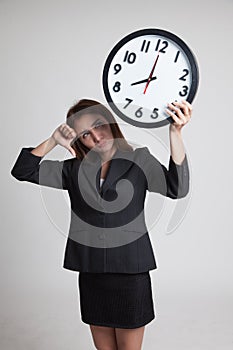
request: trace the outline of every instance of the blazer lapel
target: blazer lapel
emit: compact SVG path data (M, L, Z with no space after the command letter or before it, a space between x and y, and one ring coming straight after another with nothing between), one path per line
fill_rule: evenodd
M101 161L101 157L97 154L91 159L83 160L79 171L81 171L81 178L83 178L81 184L88 187L90 186L90 189L92 189L92 196L97 199L100 193L104 193L109 187L128 171L128 169L134 164L127 160L133 160L134 152L132 151L122 151L117 149L112 158L107 172L105 180L100 188Z
M133 152L131 151L125 151L117 150L113 156L110 162L110 165L107 172L105 180L101 188L101 193L104 193L107 189L111 187L114 182L118 182L116 181L123 176L133 164L133 163L128 161L128 160L132 160L133 156ZM98 185L99 183L99 177L98 179Z

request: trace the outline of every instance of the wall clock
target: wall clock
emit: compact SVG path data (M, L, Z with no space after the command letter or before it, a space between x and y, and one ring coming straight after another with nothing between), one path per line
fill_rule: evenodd
M137 127L150 128L160 127L173 122L173 120L165 111L168 102L186 100L191 103L194 98L198 87L199 79L199 73L197 61L192 51L184 41L174 34L165 30L152 28L153 29L142 29L134 32L126 36L115 45L109 54L104 65L102 80L103 88L106 99L110 107L121 119Z

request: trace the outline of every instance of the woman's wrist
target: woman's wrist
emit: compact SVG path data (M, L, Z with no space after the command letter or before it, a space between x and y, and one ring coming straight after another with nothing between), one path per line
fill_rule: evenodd
M175 134L179 136L181 136L182 126L181 128L177 128L177 126L174 126L172 123L171 125L170 123L169 128L170 133Z
M50 136L48 140L50 145L54 147L58 144L54 137L52 136Z
M35 148L31 151L31 153L37 156L42 157L44 156L54 148L57 144L56 140L51 136L50 137Z

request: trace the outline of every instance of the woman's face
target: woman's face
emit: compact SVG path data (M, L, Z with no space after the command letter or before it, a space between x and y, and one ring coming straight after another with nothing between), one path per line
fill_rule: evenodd
M109 122L100 114L85 114L74 120L74 129L76 132L80 141L87 147L90 149L101 154L104 153L110 153L114 148L115 150L114 140L110 126Z

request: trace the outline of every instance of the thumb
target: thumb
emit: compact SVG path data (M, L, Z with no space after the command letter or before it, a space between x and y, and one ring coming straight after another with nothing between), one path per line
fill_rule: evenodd
M75 157L76 157L76 154L73 148L72 147L68 147L69 152Z

